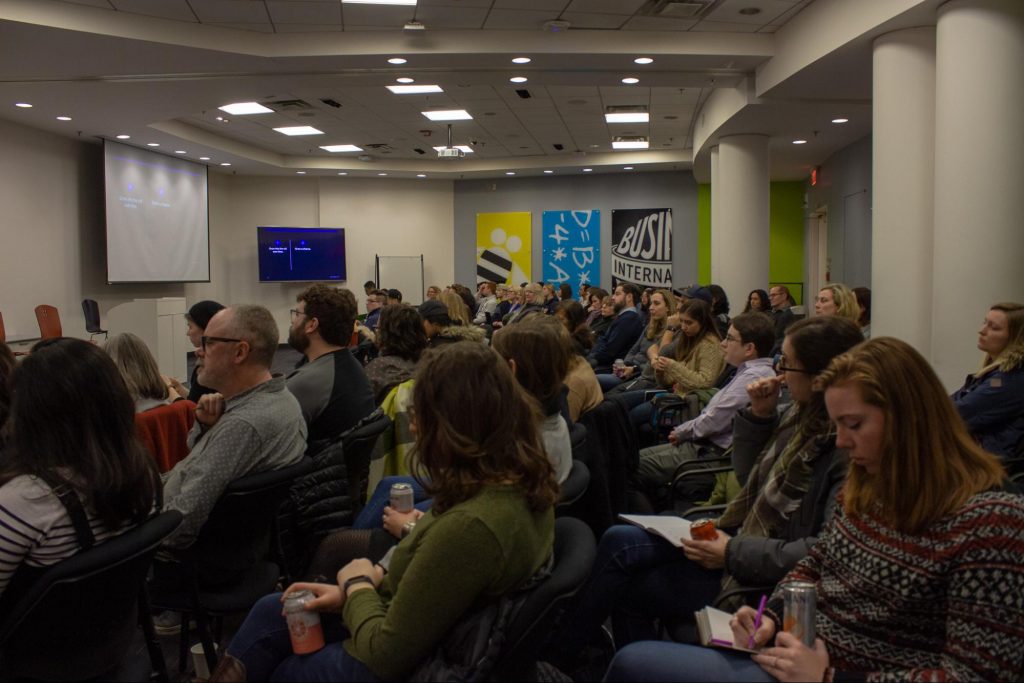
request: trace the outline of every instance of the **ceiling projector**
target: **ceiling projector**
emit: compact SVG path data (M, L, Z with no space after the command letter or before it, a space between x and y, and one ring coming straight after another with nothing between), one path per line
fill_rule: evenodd
M457 147L446 147L438 150L438 158L447 159L456 159L465 157L465 152Z

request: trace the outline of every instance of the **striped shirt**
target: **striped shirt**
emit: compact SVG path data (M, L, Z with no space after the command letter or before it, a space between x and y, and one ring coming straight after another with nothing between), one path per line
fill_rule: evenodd
M33 476L21 475L0 487L0 595L2 595L15 572L23 565L36 568L45 568L77 554L81 549L75 535L74 527L63 505L45 482ZM94 515L92 510L86 505L86 512L97 543L116 535L122 530L108 531Z

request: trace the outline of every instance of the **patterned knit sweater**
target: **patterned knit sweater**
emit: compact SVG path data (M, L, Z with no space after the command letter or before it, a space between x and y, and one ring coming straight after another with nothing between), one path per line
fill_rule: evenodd
M922 535L903 534L872 518L846 516L840 493L835 515L811 551L779 585L768 606L775 615L782 615L782 586L794 581L809 581L818 585L817 635L825 641L837 680L905 680L926 681L965 680L1021 680L1024 669L1024 497L1000 491L977 493L960 510L932 525Z

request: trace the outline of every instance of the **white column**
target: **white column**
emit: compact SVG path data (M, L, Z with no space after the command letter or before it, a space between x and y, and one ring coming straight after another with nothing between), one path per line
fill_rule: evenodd
M913 345L926 357L930 356L932 331L935 110L935 28L925 27L897 31L877 38L873 47L872 230L872 336L897 336Z
M719 211L719 205L722 196L719 184L719 149L717 145L710 149L710 162L711 184L710 192L711 214L711 224L710 239L711 243L710 252L710 257L711 267L708 271L713 274L715 270L714 266L715 252L715 232L714 228L717 215ZM703 282L704 286L711 282Z
M1024 140L1021 117L1024 107L1024 3L1019 0L952 0L938 9L936 56L934 294L931 362L947 387L958 387L966 373L976 368L981 357L976 348L977 330L989 306L997 301L1024 299L1024 220L1022 210L1022 189L1024 185Z
M770 187L768 145L768 135L735 135L721 138L719 142L717 177L713 179L712 192L711 281L722 286L737 310L743 310L739 305L751 290L767 287L769 275L769 221ZM715 184L719 186L716 200Z

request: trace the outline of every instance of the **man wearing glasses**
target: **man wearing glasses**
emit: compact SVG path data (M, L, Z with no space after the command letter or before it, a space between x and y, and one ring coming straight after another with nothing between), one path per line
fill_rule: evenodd
M781 348L782 341L789 326L799 318L791 311L791 307L795 302L788 288L782 284L770 287L769 298L772 316L775 322L775 334L776 340L773 355L777 354Z
M298 462L305 452L307 430L297 401L287 390L283 376L272 377L270 369L278 344L278 328L273 316L263 306L239 305L223 309L211 318L197 352L198 382L216 391L200 398L196 411L196 422L188 437L190 454L164 476L165 508L179 510L185 516L182 524L163 545L176 549L185 548L193 543L217 500L230 483L248 474L279 469Z
M311 452L355 425L375 408L374 394L364 369L349 350L356 316L356 298L350 291L317 284L311 286L298 295L296 307L290 311L291 317L288 340L290 346L304 355L303 363L287 377L287 387L298 401L308 428Z

